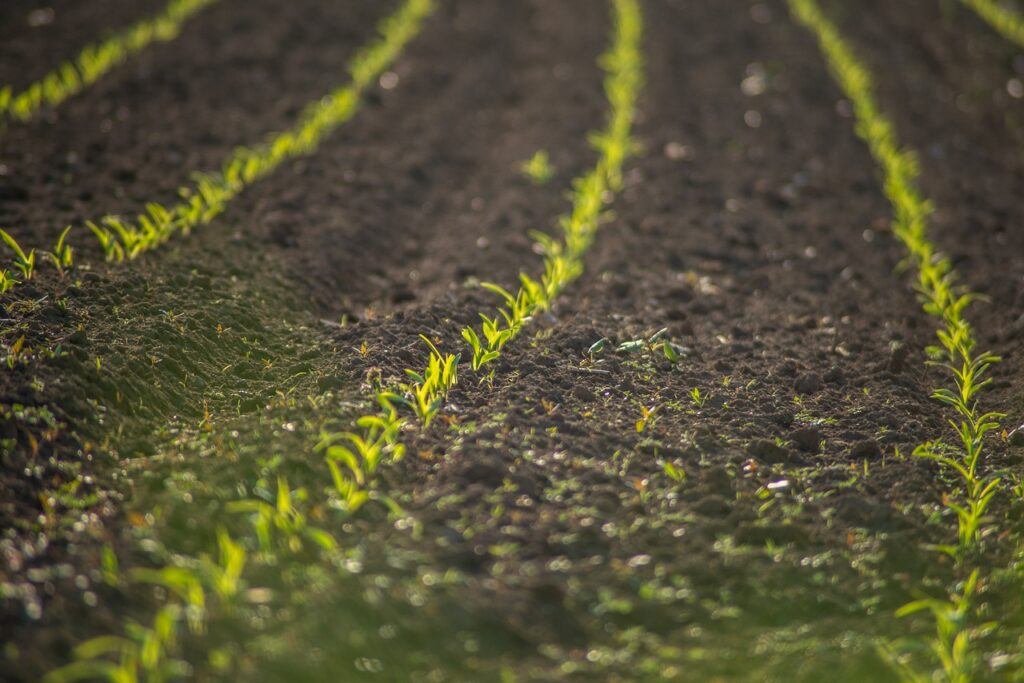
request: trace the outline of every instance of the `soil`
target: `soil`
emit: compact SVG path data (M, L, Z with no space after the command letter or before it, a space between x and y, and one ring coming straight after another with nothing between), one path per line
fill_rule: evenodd
M954 526L940 503L952 486L932 464L909 456L919 443L948 435L947 414L928 394L949 380L924 360L936 327L916 302L873 163L810 35L789 20L783 1L644 1L646 77L635 134L641 145L578 281L481 378L467 367L434 427L407 433L408 456L384 468L373 487L402 506L399 516L374 503L346 520L317 504L313 520L338 538L340 550L320 553L309 546L269 563L250 558L251 605L211 612L205 635L183 635L182 654L199 680L898 680L877 653L877 641L931 635L928 619L896 619L894 610L923 592L941 597L956 571L923 545L949 542ZM444 2L393 67L394 79L368 95L358 115L307 158L291 162L235 200L213 223L127 265L105 266L81 230L75 241L82 266L63 280L47 273L7 295L4 344L24 350L0 379L4 445L0 481L1 680L35 680L87 638L151 619L160 595L102 582L101 553L109 546L124 568L158 566L216 553L216 528L253 535L229 502L273 490L279 475L317 500L328 481L316 444L322 426L345 430L365 408L370 383L424 364L424 333L446 350L463 350L458 331L496 303L478 281L514 284L518 272L539 269L528 232L556 229L571 181L595 162L585 134L601 125L605 104L597 58L607 44L608 16L603 2ZM10 127L0 140L0 223L31 244L49 245L65 224L171 199L193 170L213 169L231 149L286 127L303 105L344 82L344 64L395 3L223 0L186 25L179 39L147 50L36 123ZM1024 103L1008 94L1007 81L1024 71L1021 55L965 12L922 1L830 9L876 73L880 100L906 143L921 152L923 190L936 204L932 233L971 289L989 297L969 310L981 345L1004 357L984 398L1010 429L1024 421L1024 250L1019 197ZM1019 580L1010 574L988 585L980 601L1005 626L985 643L986 652L1020 652ZM48 64L117 22L145 15L141 4L105 1L110 10L70 27L54 21ZM1020 541L1022 506L1003 495L994 505L1006 533L983 544L980 563L1007 567ZM30 2L2 9L0 63L36 63L37 38L5 21L35 8ZM673 364L656 351L615 352L620 344L662 330L686 352ZM1011 476L1024 469L1024 451L993 435L988 465ZM519 164L543 148L557 171L543 186L524 178ZM1009 681L1012 664L984 676Z

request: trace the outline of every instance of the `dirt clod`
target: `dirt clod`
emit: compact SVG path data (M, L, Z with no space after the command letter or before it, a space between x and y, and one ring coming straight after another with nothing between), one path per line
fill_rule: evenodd
M812 372L800 375L795 381L793 386L795 391L800 394L807 395L813 394L819 391L822 386L822 380L820 375Z
M790 440L801 450L807 452L815 452L819 449L821 442L824 438L822 433L819 429L807 427L796 430L790 435Z

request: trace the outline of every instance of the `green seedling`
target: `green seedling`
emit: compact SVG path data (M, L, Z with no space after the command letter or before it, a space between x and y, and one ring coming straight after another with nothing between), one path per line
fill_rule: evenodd
M59 276L63 278L67 270L73 266L73 249L67 242L67 237L73 227L69 225L63 230L58 239L52 252L44 251L43 254L54 266L58 272Z
M693 403L698 409L702 409L710 397L703 395L699 388L694 387L690 393L690 397Z
M948 600L926 598L906 604L897 611L897 616L903 617L922 612L930 613L936 625L936 631L933 649L941 664L942 680L951 683L971 683L982 668L972 648L972 643L986 636L998 627L991 621L974 627L969 624L974 605L973 601L980 579L980 574L976 569L969 576L960 589L951 593ZM906 683L926 683L936 679L931 675L922 675L902 664L892 649L882 648L883 657L894 665Z
M664 473L677 483L685 483L687 477L685 472L682 468L678 468L670 462L666 461L661 464Z
M36 260L36 250L32 249L26 253L19 244L14 237L10 235L7 231L0 229L0 237L15 254L14 266L19 270L26 281L32 279L35 270Z
M656 406L649 408L641 405L641 417L636 421L635 426L637 433L642 433L646 430L649 429L653 430L656 420L657 414L661 406Z
M133 569L128 572L129 580L134 583L150 584L164 589L178 598L184 606L190 629L195 633L202 633L204 626L204 617L206 610L206 593L199 575L195 573L189 568L173 566L160 569L138 568Z
M279 476L277 495L275 505L259 499L246 499L229 504L228 509L232 512L251 514L256 535L262 551L269 554L274 551L274 540L279 534L285 546L292 552L300 552L303 548L303 539L308 540L328 551L336 548L336 542L328 532L308 524L307 517L298 506L307 500L306 489L291 490L285 478Z
M4 294L10 290L20 282L14 279L10 271L6 269L0 269L0 295Z
M668 338L668 328L662 328L650 337L631 340L619 344L615 349L617 353L629 354L644 351L654 353L661 350L665 358L675 365L686 352L685 348L671 342ZM605 339L598 342L603 351Z
M530 159L522 164L521 169L524 174L536 185L543 185L550 181L554 174L554 169L550 161L548 153L544 150L538 150Z
M430 357L427 366L422 374L406 369L406 373L414 382L401 385L405 395L400 397L406 404L411 406L424 427L428 427L439 410L450 389L457 383L458 376L457 369L460 356L451 354L443 355L426 336L420 335L430 349Z
M177 631L183 609L176 603L172 602L160 608L150 628L133 623L126 627L126 637L112 636L101 636L82 643L74 649L75 662L49 672L42 678L43 683L69 683L80 681L102 679L119 683L124 682L173 680L186 676L191 669L187 664L169 655L177 646Z
M203 556L202 561L207 583L222 603L229 604L235 601L243 586L241 578L247 559L247 553L243 546L232 539L226 530L219 528L217 534L219 554L216 562L207 556Z

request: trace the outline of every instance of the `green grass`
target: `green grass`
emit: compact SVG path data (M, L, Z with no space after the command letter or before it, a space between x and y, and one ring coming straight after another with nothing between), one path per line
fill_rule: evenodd
M928 218L933 208L917 189L919 170L915 153L899 146L893 125L882 112L874 97L871 74L833 23L823 13L815 0L788 0L793 17L814 33L837 82L854 107L857 134L866 142L883 175L884 190L894 210L893 232L907 250L907 262L916 271L916 289L925 312L939 321L938 344L928 347L930 362L948 370L952 385L934 390L932 397L952 408L955 418L950 420L956 439L951 443L940 439L920 445L913 454L936 462L959 481L959 487L942 501L958 521L957 541L935 549L954 558L961 573L967 572L966 560L983 538L989 504L1000 489L1001 479L983 474L985 435L998 429L1002 414L981 411L977 395L991 380L986 375L998 358L987 352L978 352L973 330L963 313L979 297L960 284L949 258L940 253L927 234ZM970 648L987 627L972 623L973 598L978 576L972 572L950 592L949 602L924 601L910 604L900 614L929 610L937 622L937 636L933 644L942 680L969 681L980 664ZM931 673L922 674L905 666L894 653L891 658L906 681L934 680Z
M62 64L19 93L14 93L10 86L0 88L0 124L5 120L30 121L45 107L55 107L93 84L114 68L124 63L133 55L155 42L169 42L178 36L184 23L200 11L219 0L172 0L159 15L145 19L101 42L88 45L74 58Z
M963 4L972 10L985 21L995 30L1005 38L1024 49L1024 17L1017 13L1000 5L993 0L960 0Z

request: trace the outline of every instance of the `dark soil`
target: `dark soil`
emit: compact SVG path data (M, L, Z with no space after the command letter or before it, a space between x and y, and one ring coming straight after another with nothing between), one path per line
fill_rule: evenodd
M923 441L948 435L945 412L928 394L948 378L923 362L935 328L916 302L873 164L808 33L789 21L783 2L645 2L647 79L636 134L643 147L586 262L586 274L496 362L489 382L466 367L436 425L408 433L409 454L374 484L406 511L396 519L374 504L347 520L315 504L315 523L337 535L342 550L320 553L310 549L247 570L248 587L272 589L244 609L211 612L207 635L185 638L183 654L201 680L770 680L896 680L875 652L877 639L930 636L928 619L896 619L893 610L922 591L941 596L955 570L921 545L949 541L954 527L939 505L950 486L933 466L908 455ZM278 474L318 499L328 479L314 447L322 424L345 430L364 407L372 378L397 379L426 360L422 332L448 350L463 349L458 330L497 303L477 282L515 283L516 273L540 268L527 232L556 229L571 179L595 162L585 133L600 126L605 105L596 59L607 43L608 19L603 3L481 0L443 5L394 67L398 87L371 92L358 115L317 150L244 193L212 224L128 265L106 268L80 232L82 268L64 280L46 275L8 295L5 346L24 336L23 353L1 380L4 445L0 476L2 680L30 680L69 658L72 645L152 614L154 593L103 585L98 556L109 543L125 566L158 566L216 552L216 527L252 535L228 502L274 488ZM284 128L304 104L344 82L344 63L393 4L223 1L189 24L176 42L152 48L37 123L10 128L0 142L0 184L0 222L31 243L48 244L64 224L170 199L192 170L213 169L232 148ZM922 2L876 3L862 11L831 8L878 76L879 98L906 142L921 152L924 191L935 201L934 238L955 261L967 285L991 299L970 309L982 345L1005 357L984 400L1013 427L1024 420L1021 346L1024 264L1019 201L1022 104L1005 90L1021 58L981 23ZM985 650L1014 652L1018 584L1004 580L982 595L987 610L1008 625ZM1002 497L995 504L1008 533L985 544L982 562L1005 567L1019 538L1021 507ZM615 345L662 330L687 351L677 365L652 352L616 353ZM550 153L557 175L541 187L523 177L518 166L540 148ZM990 444L993 465L1020 474L1024 452L995 437ZM83 23L60 43L82 45L111 22ZM28 60L33 38L19 36L9 54Z

